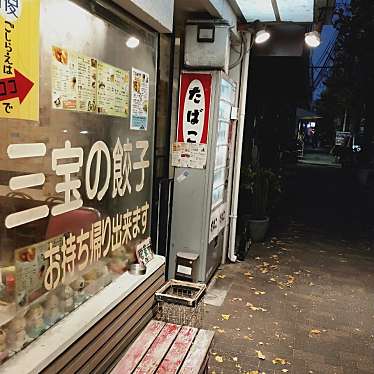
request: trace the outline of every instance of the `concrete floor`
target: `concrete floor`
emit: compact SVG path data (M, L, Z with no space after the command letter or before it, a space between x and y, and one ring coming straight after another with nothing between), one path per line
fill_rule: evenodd
M341 184L343 176L328 172L321 177L309 173L326 173L326 170L296 171L292 195L288 194L288 201L294 201L293 207L288 210L293 217L283 217L266 243L253 245L245 262L223 266L216 275L207 297L208 303L217 298L216 306L205 305L205 327L217 331L210 361L209 373L225 373L265 374L285 373L302 374L306 373L323 374L374 374L374 247L356 226L349 226L355 219L355 212L351 209L338 210L342 205L333 183L338 184L342 195L347 194L344 188L351 189L351 185ZM306 189L296 188L305 178L304 172L316 186L307 185L312 191L327 191L323 199L313 194L314 205L308 200L310 205L303 216L305 195L298 195L297 191ZM336 206L330 204L335 195ZM342 173L337 168L332 173Z

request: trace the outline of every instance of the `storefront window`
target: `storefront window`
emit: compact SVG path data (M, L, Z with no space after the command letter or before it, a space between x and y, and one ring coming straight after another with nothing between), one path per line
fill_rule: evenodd
M1 212L0 231L0 362L13 355L126 271L136 259L135 247L150 236L151 205L157 48L157 36L120 13L116 14L101 0L98 5L93 1L40 0L40 60L39 121L12 119L1 119L0 196Z

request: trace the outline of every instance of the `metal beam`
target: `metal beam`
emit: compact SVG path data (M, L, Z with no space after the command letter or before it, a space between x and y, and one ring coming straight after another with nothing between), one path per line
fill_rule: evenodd
M281 19L279 10L277 2L277 0L271 0L272 5L275 16L277 22L281 22Z

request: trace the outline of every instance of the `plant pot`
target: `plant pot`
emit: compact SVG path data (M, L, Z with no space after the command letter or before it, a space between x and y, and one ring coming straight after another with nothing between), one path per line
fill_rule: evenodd
M267 217L267 218L263 220L249 219L249 226L251 237L254 242L262 242L264 239L269 227L269 217Z

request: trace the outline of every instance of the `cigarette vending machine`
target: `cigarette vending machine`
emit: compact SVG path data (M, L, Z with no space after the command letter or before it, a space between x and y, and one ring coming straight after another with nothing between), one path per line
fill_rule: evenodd
M173 144L172 155L175 168L171 239L169 259L169 277L174 277L176 272L191 276L192 270L186 266L176 269L176 258L178 253L194 253L199 255L195 280L201 282L207 282L221 262L224 240L224 230L228 222L228 190L230 171L230 159L232 152L234 121L232 121L232 109L236 101L236 85L223 71L206 71L194 72L184 71L181 75L177 142Z

